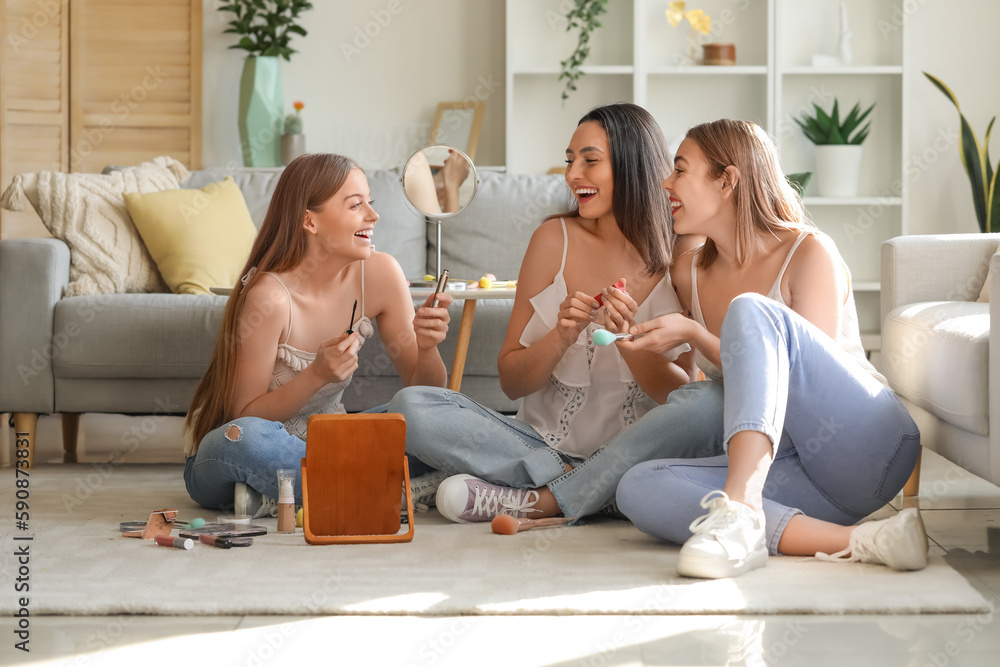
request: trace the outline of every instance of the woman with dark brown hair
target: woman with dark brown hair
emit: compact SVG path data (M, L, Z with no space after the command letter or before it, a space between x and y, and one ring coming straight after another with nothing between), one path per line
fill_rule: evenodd
M364 171L349 158L331 154L308 154L295 159L282 173L242 274L241 286L229 297L212 361L194 396L185 425L185 482L192 499L206 507L259 516L270 513L278 494L276 469L298 469L305 452L306 421L314 413L343 413L342 396L358 366L358 350L373 333L372 318L378 323L379 334L404 385L425 384L444 387L448 376L436 345L443 341L448 330L450 294L439 295L439 306L431 308L431 296L415 314L403 273L393 256L373 250L372 239L377 219ZM301 481L295 481L296 502L301 504Z
M662 352L630 351L618 345L595 345L594 331L623 332L633 324L681 310L668 274L674 239L668 201L660 184L671 169L671 159L659 126L647 111L631 103L597 107L581 119L566 150L566 181L579 205L574 210L547 218L533 234L520 270L515 301L498 362L501 386L510 399L523 399L516 419L497 413L456 392L426 387L404 389L391 400L389 410L406 415L408 452L436 469L454 475L443 482L435 497L440 514L456 522L489 521L501 512L535 516L559 513L578 518L598 511L611 503L620 476L636 462L664 456L705 456L716 453L697 444L688 451L662 448L662 440L642 433L623 441L643 415L663 403L674 390L694 378L693 359L681 349Z

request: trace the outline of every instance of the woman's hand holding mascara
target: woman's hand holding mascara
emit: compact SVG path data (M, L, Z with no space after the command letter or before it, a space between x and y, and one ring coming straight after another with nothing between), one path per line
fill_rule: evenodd
M316 358L308 368L319 375L327 384L341 381L350 377L358 367L358 353L360 346L359 334L355 332L348 334L343 334L322 342L317 353Z
M448 307L453 301L453 296L445 291L431 295L417 311L413 320L413 329L416 336L418 349L423 350L433 349L445 340L449 328L450 318ZM433 307L433 303L436 298L438 303L437 307Z

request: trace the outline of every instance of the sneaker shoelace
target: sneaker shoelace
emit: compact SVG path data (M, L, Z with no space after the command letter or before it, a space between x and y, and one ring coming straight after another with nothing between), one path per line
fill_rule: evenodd
M262 502L260 507L255 514L253 518L272 517L276 517L278 513L278 504L276 499L263 495L262 496Z
M538 492L515 489L502 489L493 485L483 486L475 484L475 496L472 513L481 516L485 516L501 514L509 514L515 516L519 513L538 512L534 507L539 498Z
M721 491L712 491L699 502L701 507L709 510L709 513L697 518L690 524L689 529L692 533L699 533L718 534L728 529L738 517L736 508L729 500L728 495Z

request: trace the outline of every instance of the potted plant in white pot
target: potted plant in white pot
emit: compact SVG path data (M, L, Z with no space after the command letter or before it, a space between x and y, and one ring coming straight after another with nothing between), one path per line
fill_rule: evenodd
M283 133L284 113L283 95L279 59L284 58L287 62L295 51L289 45L293 35L305 36L308 32L295 22L301 13L314 7L308 0L226 0L217 7L220 11L233 13L234 17L223 32L239 35L239 41L228 48L247 50L248 54L242 71L239 104L239 123L241 146L245 166L260 167L280 166L280 137Z
M826 197L849 197L857 195L863 142L868 137L871 121L858 129L874 108L875 103L862 112L858 102L841 124L838 102L835 98L831 114L827 114L819 105L814 103L815 116L804 115L801 120L795 119L808 139L816 145L816 177L819 194Z

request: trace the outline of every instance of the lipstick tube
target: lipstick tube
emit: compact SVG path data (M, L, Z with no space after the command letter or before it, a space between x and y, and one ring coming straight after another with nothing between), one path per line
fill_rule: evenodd
M224 549L229 549L234 545L230 539L208 534L201 534L199 537L199 541L205 544Z
M174 537L167 535L160 535L155 537L155 544L162 546L174 547L179 549L188 550L193 548L193 540L188 538Z

